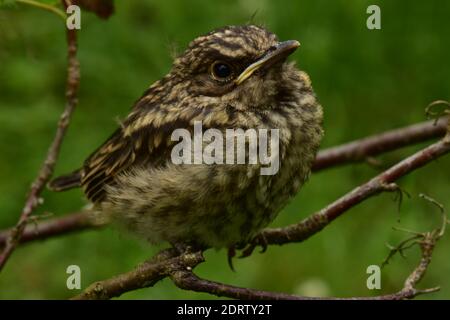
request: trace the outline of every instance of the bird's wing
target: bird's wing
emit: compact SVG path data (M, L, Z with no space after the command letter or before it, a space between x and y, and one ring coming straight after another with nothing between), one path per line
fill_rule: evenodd
M136 159L136 148L133 148L131 139L124 137L121 128L119 128L114 132L112 136L85 161L81 176L81 184L88 199L94 202L98 202L104 200L105 191L104 189L105 185L110 184L117 173L133 164Z
M192 119L197 118L203 118L211 111L206 108L174 108L173 102L161 103L159 86L151 86L137 102L129 115L115 132L95 151L88 157L81 169L75 171L71 174L57 178L48 184L51 190L61 191L80 186L82 187L87 197L93 202L101 202L105 197L105 187L114 183L114 178L125 170L134 166L143 166L147 165L154 167L165 165L170 158L171 148L177 142L171 141L171 134L175 129L182 128L192 131Z
M171 104L161 104L157 106L145 104L145 99L141 99L140 108L135 108L122 124L105 143L101 146L86 160L81 172L81 184L87 197L94 202L101 202L105 196L105 187L114 183L114 178L128 168L139 166L159 167L165 165L170 158L172 147L178 142L170 140L174 129L186 129L193 133L193 119L203 119L211 110L207 108L171 108Z
M48 184L47 187L51 190L56 192L63 191L82 186L81 185L81 171L80 169L71 173L63 175L51 180Z
M149 165L156 167L165 163L170 156L171 146L173 143L170 138L172 132L171 128L175 129L178 126L186 124L171 122L165 123L157 127L152 123L143 125L141 117L136 120L131 122L116 130L110 138L87 159L82 170L81 183L87 197L94 202L99 202L103 200L105 195L105 186L113 184L116 176L128 168L141 165Z

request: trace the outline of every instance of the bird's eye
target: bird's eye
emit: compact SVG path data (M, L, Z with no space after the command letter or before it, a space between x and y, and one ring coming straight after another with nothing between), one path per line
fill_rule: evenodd
M232 73L232 67L228 64L224 62L218 61L219 62L214 62L211 67L211 73L213 77L217 80L222 80L222 81L231 79Z

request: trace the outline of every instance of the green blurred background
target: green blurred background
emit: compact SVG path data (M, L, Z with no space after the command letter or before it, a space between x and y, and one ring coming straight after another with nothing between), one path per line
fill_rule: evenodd
M300 68L308 72L325 111L325 135L323 148L386 130L424 120L424 107L435 99L449 99L450 44L449 1L344 1L303 0L289 1L171 1L129 0L116 2L116 13L106 22L89 13L82 13L82 29L79 33L79 56L82 74L79 103L62 150L56 173L65 173L79 166L88 154L107 138L116 126L116 119L125 116L133 103L151 83L168 72L173 52L183 50L194 37L224 25L254 22L266 26L282 39L298 39L303 45L293 56ZM404 201L399 214L392 194L384 194L365 202L347 213L323 231L304 243L270 247L266 253L235 261L237 272L233 273L227 265L225 251L207 251L207 262L195 269L199 276L241 286L309 295L364 296L393 292L401 288L405 278L417 262L418 248L408 251L406 260L397 256L382 272L382 290L368 290L366 268L373 264L380 264L388 252L385 243L396 243L408 235L390 229L396 225L423 232L435 227L440 221L437 209L417 196L423 191L450 207L449 192L450 160L447 156L400 180L400 185L412 195ZM28 188L43 160L64 103L66 52L64 29L58 17L39 9L18 5L0 10L0 230L16 223ZM93 282L129 270L159 250L111 228L98 231L88 231L21 246L15 253L0 276L0 298L67 298L77 293L66 288L66 267L74 263L82 268L82 288ZM375 175L378 170L365 164L357 164L317 173L272 225L281 226L298 221ZM450 239L448 235L438 244L431 266L420 287L442 285L442 290L425 298L450 298ZM64 193L44 192L45 203L38 212L49 212L57 216L78 210L86 204L80 190ZM212 296L179 290L167 279L153 287L124 294L122 299L208 298ZM371 3L381 6L382 30L366 29L366 9ZM421 147L414 146L380 157L386 167Z

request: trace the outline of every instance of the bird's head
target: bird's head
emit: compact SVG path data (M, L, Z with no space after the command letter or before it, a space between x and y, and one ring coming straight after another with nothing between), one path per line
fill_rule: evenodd
M227 104L239 109L244 109L248 107L271 108L280 90L280 86L284 86L286 82L293 77L288 74L294 71L292 66L285 63L286 58L298 48L300 44L295 40L280 42L274 34L261 27L250 25L244 26L229 26L211 32L192 41L184 53L175 60L173 65L172 74L186 84L186 89L191 97L196 96L216 103Z

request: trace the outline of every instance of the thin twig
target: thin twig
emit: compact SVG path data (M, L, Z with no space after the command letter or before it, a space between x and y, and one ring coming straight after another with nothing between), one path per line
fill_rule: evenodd
M41 202L40 195L49 179L52 175L57 158L59 154L60 148L70 121L70 118L78 102L77 96L79 84L79 63L76 56L77 52L77 37L75 29L71 30L67 29L68 59L68 69L66 89L66 104L65 109L59 120L55 137L49 148L45 161L32 185L18 222L9 235L5 246L0 255L0 272L10 256L19 243L28 221L31 215Z
M40 2L32 0L14 0L20 3L26 4L32 6L51 12L55 14L61 18L66 22L67 16L63 11L56 7L52 5L50 5Z
M404 258L405 258L404 251L412 247L418 243L418 239L420 239L423 237L419 234L416 234L404 240L397 245L395 246L387 245L390 250L389 253L382 263L381 266L382 268L386 266L394 256L398 253Z

